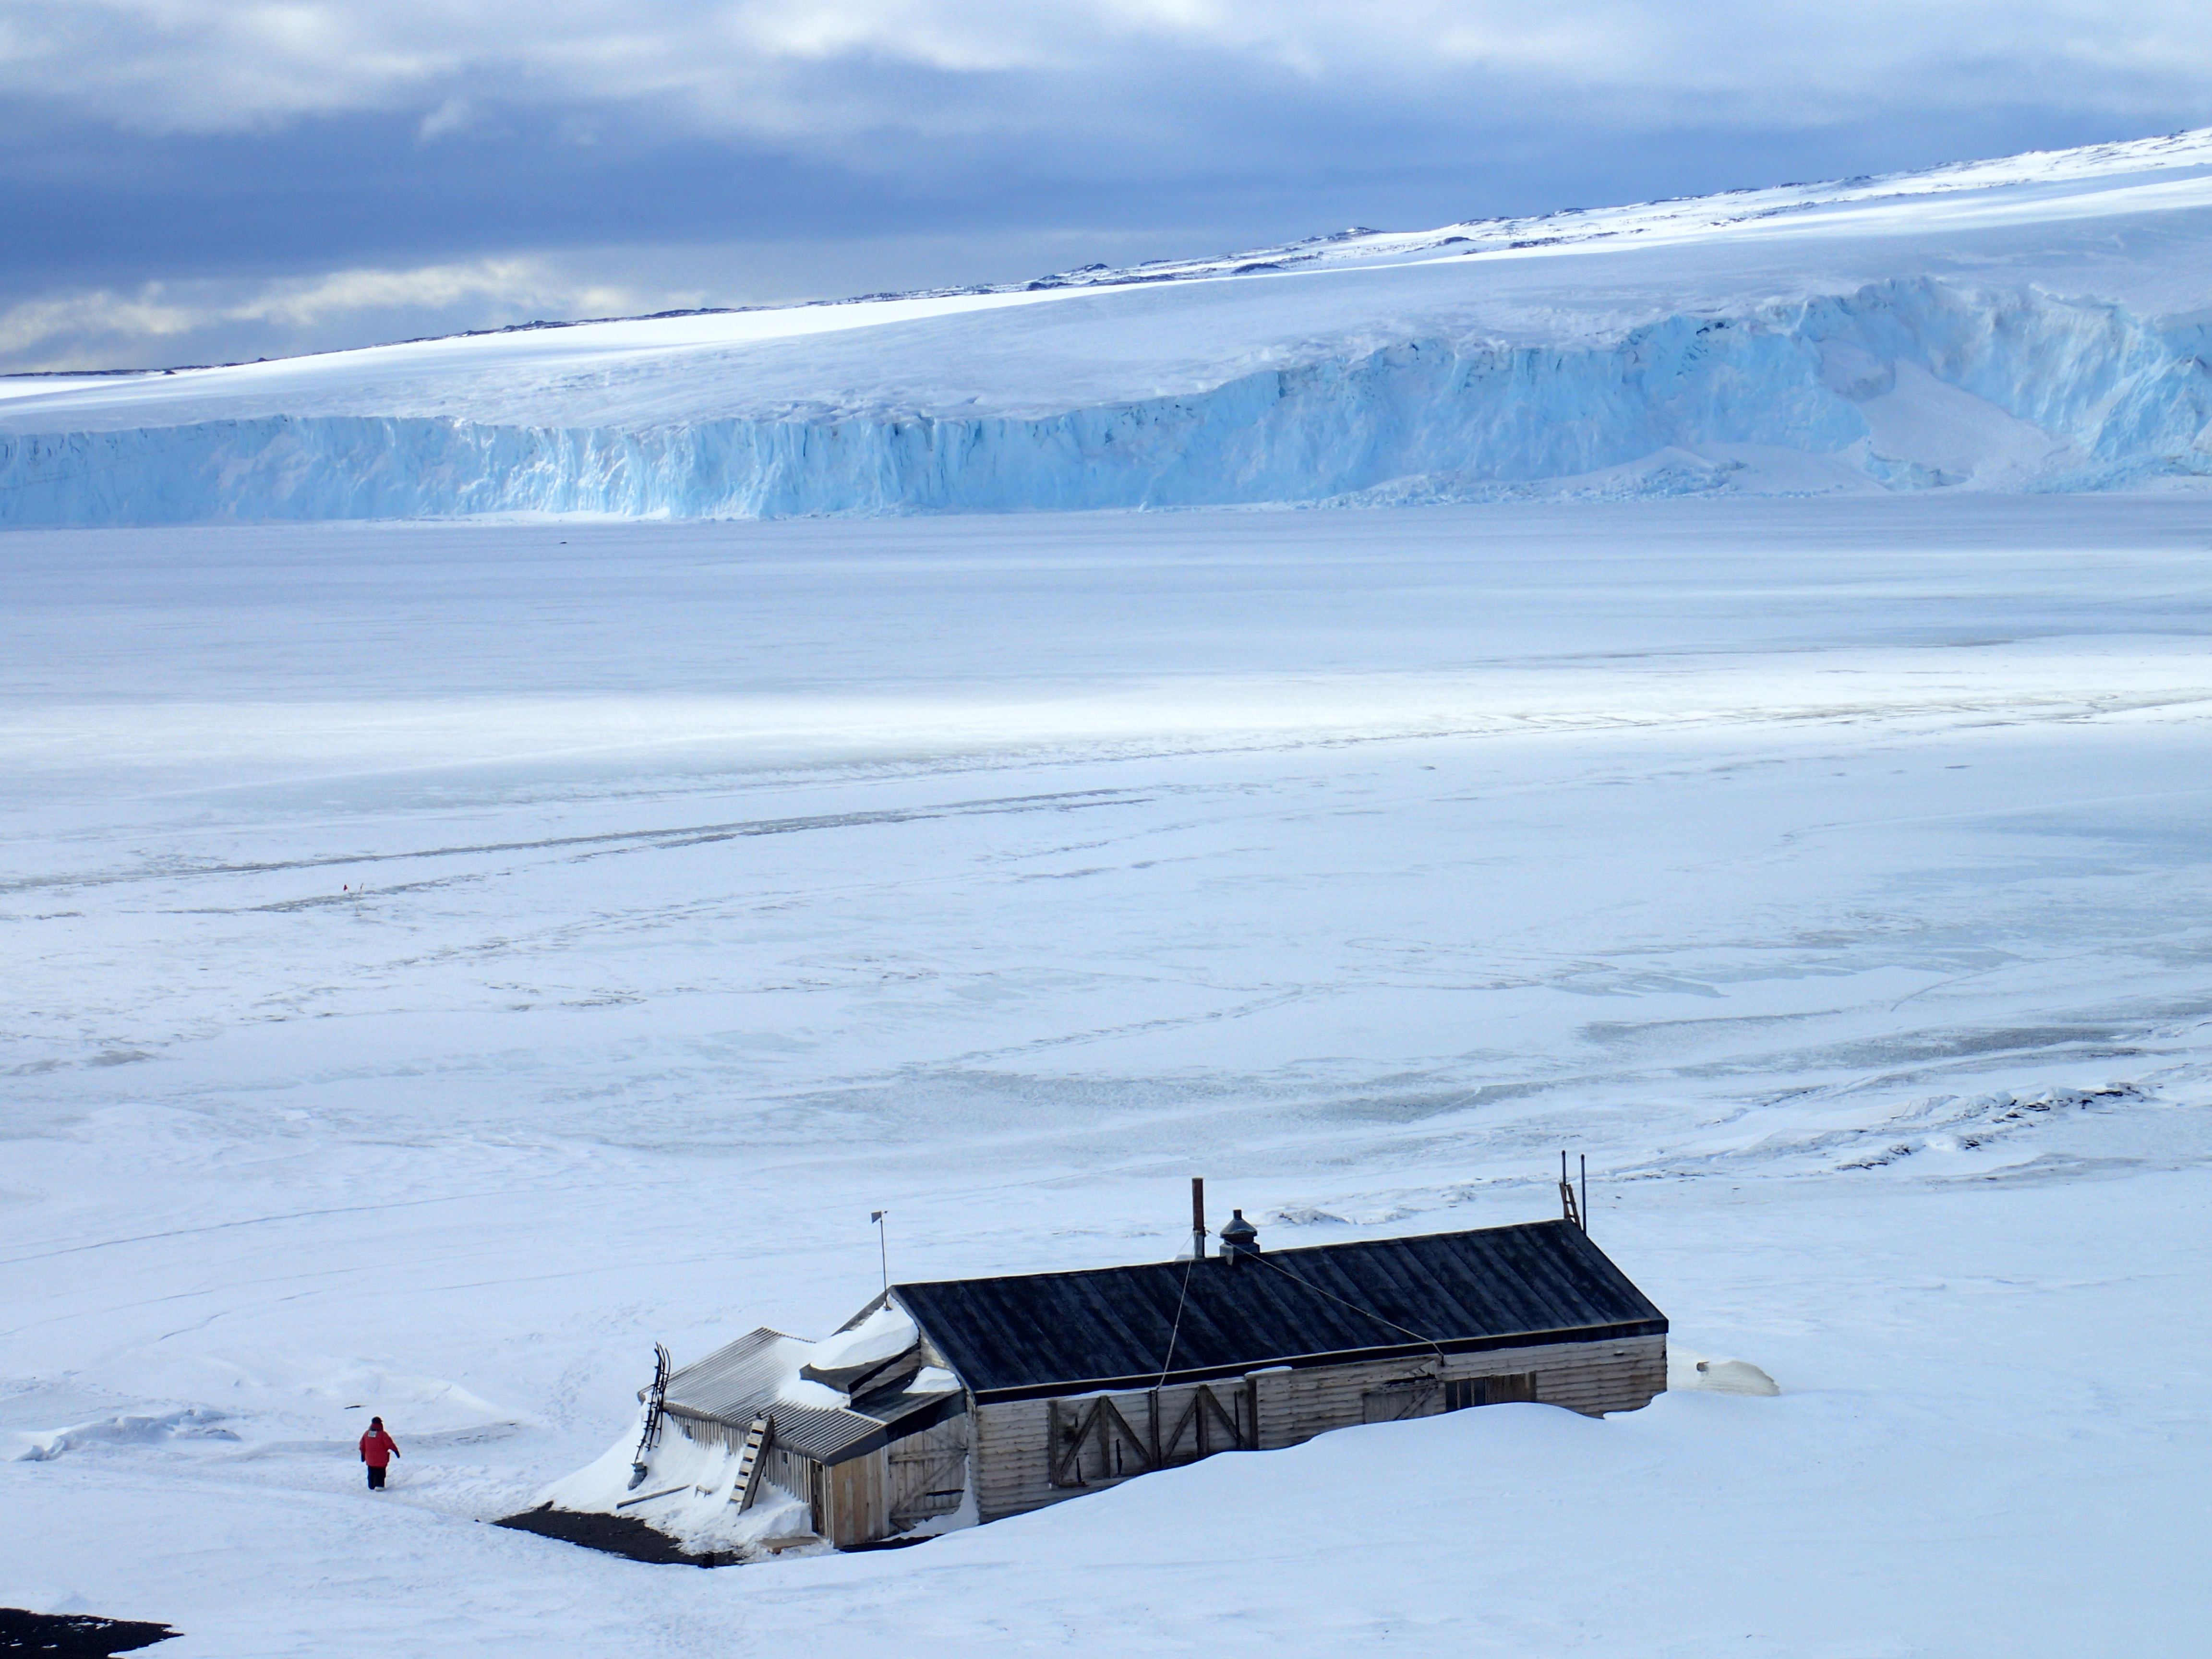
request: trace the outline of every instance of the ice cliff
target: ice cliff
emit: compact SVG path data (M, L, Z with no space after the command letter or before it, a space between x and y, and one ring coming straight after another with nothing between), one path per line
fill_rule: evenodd
M1455 248L1472 238L1381 239L1365 266L1339 246L1311 271L1187 275L1170 283L831 307L480 337L184 374L15 382L0 402L0 522L19 525L375 518L540 512L686 517L1105 508L1853 489L2112 489L2212 477L2212 143L2161 152L2170 165L2083 173L2077 155L1951 191L1838 185L1792 212L1715 213L1645 240L1595 232L1579 245Z

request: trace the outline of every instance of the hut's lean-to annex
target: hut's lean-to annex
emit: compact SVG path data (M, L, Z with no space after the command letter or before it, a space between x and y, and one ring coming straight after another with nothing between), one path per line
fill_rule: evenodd
M1287 1447L1340 1427L1510 1401L1538 1401L1592 1414L1640 1408L1665 1387L1667 1319L1575 1224L1562 1220L1261 1254L1238 1217L1218 1256L1084 1271L893 1285L820 1345L763 1328L670 1376L663 1399L665 1427L697 1442L750 1451L747 1491L771 1484L809 1506L813 1533L842 1547L1009 1516L1220 1451Z

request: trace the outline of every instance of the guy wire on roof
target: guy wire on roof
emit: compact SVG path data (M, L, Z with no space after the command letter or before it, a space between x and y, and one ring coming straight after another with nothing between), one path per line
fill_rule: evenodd
M1157 1388L1164 1388L1179 1334L1180 1322L1183 1312L1191 1272L1195 1264L1194 1259L1187 1263L1169 1343Z
M1352 1311L1357 1312L1427 1344L1435 1349L1440 1364L1447 1362L1447 1357L1440 1345L1434 1338L1397 1324L1370 1309L1362 1308L1293 1274L1265 1255L1255 1252L1244 1259L1261 1262L1308 1289Z

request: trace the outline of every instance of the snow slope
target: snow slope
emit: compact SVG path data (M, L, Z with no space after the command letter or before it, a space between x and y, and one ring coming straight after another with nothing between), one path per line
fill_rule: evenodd
M18 533L0 538L0 1604L170 1620L160 1659L377 1656L1356 1654L2028 1659L2194 1652L2211 1613L2212 848L2212 501L1940 494L1846 499L749 524L301 526ZM1672 1316L1675 1348L1762 1367L1777 1397L1688 1389L1603 1423L1506 1406L1210 1463L910 1550L703 1571L622 1562L486 1525L630 1439L656 1340L687 1361L758 1325L822 1339L877 1292L878 1209L902 1279L1171 1257L1194 1173L1279 1244L1508 1221L1550 1213L1559 1147L1589 1154L1595 1237ZM374 1411L403 1447L390 1492L368 1495L351 1443Z
M2212 131L1912 173L1402 234L1359 232L1232 258L1073 273L1024 287L520 330L226 368L0 382L0 522L21 525L548 513L696 517L1571 496L1917 489L2093 490L2196 480L2212 469Z

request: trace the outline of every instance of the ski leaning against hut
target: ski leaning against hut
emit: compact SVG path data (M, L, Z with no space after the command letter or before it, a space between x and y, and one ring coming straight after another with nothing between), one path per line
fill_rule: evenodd
M391 1459L400 1455L399 1449L386 1430L380 1416L372 1418L369 1427L359 1442L361 1459L367 1467L368 1486L372 1492L385 1488L387 1468Z

